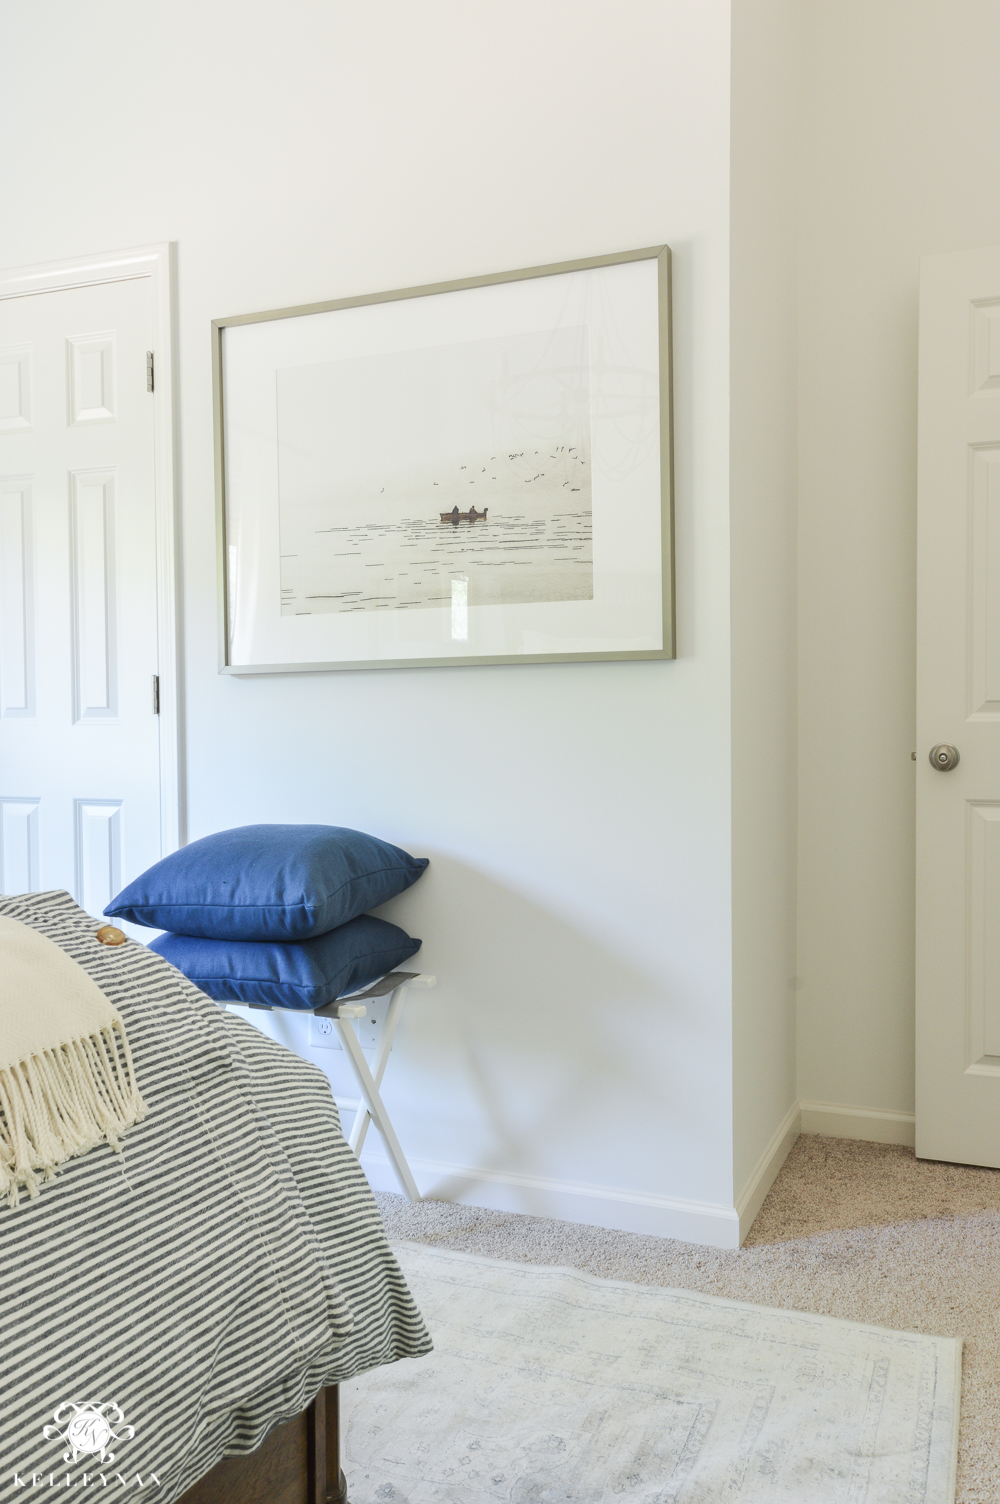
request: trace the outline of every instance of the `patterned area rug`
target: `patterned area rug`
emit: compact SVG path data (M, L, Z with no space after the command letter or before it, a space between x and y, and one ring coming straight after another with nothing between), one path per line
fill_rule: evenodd
M373 1371L341 1386L347 1435L345 1463L352 1504L588 1504L611 1500L647 1504L950 1504L954 1496L961 1348L958 1340L898 1332L801 1312L774 1310L687 1292L602 1280L571 1270L516 1264L419 1245L396 1245L394 1250L435 1342L434 1354Z

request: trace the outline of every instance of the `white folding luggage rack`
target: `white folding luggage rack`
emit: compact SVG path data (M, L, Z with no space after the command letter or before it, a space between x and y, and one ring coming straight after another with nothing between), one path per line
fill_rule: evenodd
M310 1012L311 1016L332 1018L339 1033L343 1049L350 1063L361 1094L360 1099L338 1098L338 1106L357 1109L349 1140L352 1151L360 1157L369 1123L373 1122L384 1140L390 1160L409 1199L414 1202L422 1200L382 1099L379 1090L403 1008L407 989L426 990L436 985L436 976L398 971L389 974L363 991L336 1000ZM367 1016L366 1000L389 996L389 1004L377 1038L373 1065L370 1069L354 1027L354 1022ZM272 1005L249 1003L250 1008L272 1011Z

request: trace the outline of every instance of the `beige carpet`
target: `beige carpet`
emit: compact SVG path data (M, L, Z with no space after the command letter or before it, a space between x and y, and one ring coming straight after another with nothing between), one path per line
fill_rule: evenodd
M378 1195L390 1239L420 1241L505 1259L575 1267L606 1278L691 1289L768 1306L812 1311L893 1328L963 1338L962 1414L956 1504L1000 1504L1000 1172L919 1161L899 1147L804 1135L797 1141L741 1251L721 1251L692 1244L438 1202L411 1205L398 1195Z

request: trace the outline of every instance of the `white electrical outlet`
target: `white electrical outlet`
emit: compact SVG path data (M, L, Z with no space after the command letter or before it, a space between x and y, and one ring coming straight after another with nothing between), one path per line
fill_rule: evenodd
M362 1049L374 1051L391 998L387 996L366 1000L366 1017L350 1020L356 1030ZM328 1017L312 1015L310 1019L310 1035L309 1042L311 1046L342 1049L339 1031L334 1020Z
M311 1046L342 1049L335 1022L332 1018L313 1015L310 1018L310 1027L309 1042Z

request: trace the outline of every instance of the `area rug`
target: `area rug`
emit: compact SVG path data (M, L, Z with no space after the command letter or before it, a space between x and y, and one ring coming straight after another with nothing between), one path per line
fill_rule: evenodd
M952 1504L957 1446L961 1344L958 1340L894 1331L807 1313L769 1309L699 1294L598 1279L570 1269L522 1265L420 1245L395 1245L394 1250L436 1343L432 1355L378 1369L342 1386L347 1476L352 1504L595 1504L610 1500L645 1504Z

